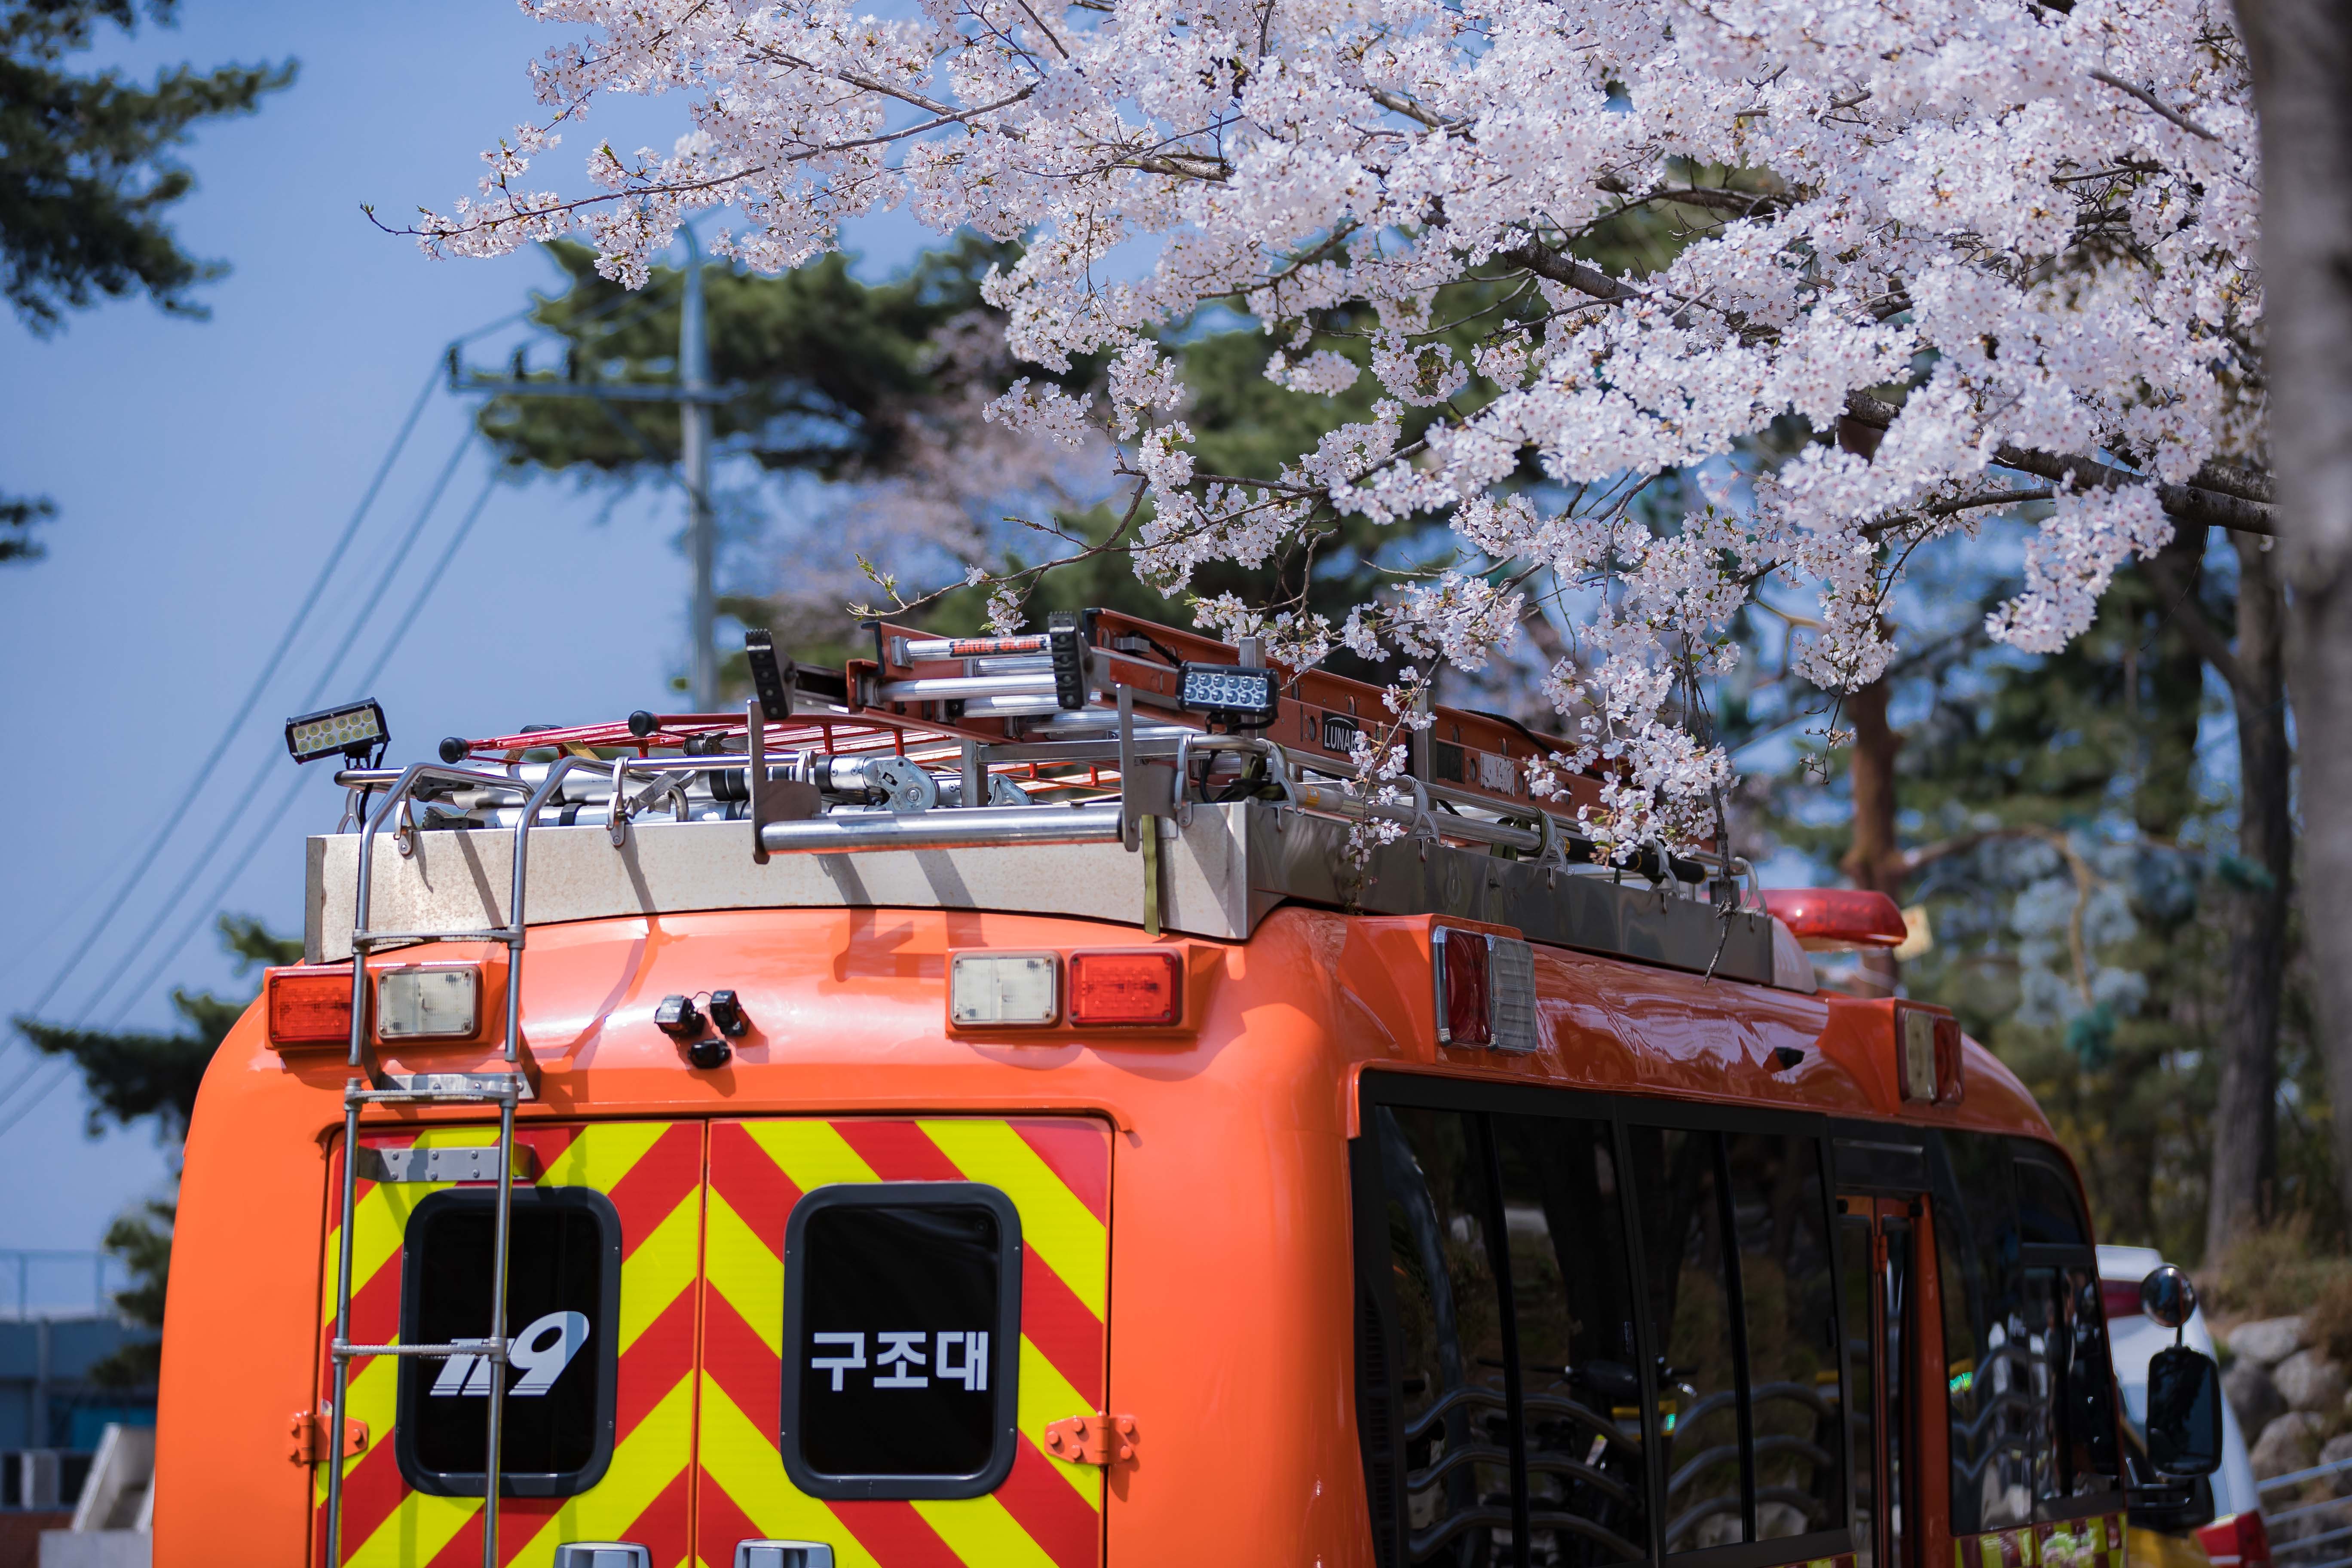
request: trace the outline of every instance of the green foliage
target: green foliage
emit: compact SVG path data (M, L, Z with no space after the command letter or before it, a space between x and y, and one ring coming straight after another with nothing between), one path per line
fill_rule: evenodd
M103 1237L102 1247L121 1261L132 1283L113 1296L117 1309L130 1322L158 1331L163 1328L176 1203L151 1200L114 1220ZM125 1345L92 1365L88 1375L92 1383L107 1388L149 1388L156 1384L160 1366L161 1341L157 1339Z
M779 278L743 274L716 264L704 267L705 306L711 382L743 393L713 409L712 436L721 449L748 454L771 471L805 470L829 478L887 472L934 382L929 367L934 335L959 315L980 308L979 285L990 266L1008 258L1007 249L968 237L950 247L926 253L905 277L877 286L858 282L838 252ZM521 378L558 387L628 382L677 384L683 269L656 268L646 288L633 294L597 274L588 247L557 241L546 248L568 276L563 293L538 296L531 320L563 341L562 370L517 369ZM677 460L681 427L677 405L576 397L499 396L481 408L478 426L509 466L629 480L658 475Z
M1902 968L1907 994L1948 1005L2019 1074L2081 1166L2103 1238L2156 1247L2189 1264L2204 1253L2210 1141L2230 959L2225 909L2233 891L2263 873L2237 858L2230 750L2199 757L2200 725L2225 715L2166 598L2137 568L2119 574L2090 630L2063 654L2034 658L1990 647L1980 634L1981 616L2010 585L1925 581L1946 594L1947 637L1911 632L1894 684L1894 710L1906 740L1896 761L1903 844L1922 859L1905 898L1926 908L1935 945ZM2327 1100L2298 926L2291 920L2281 1025L2278 1175L2269 1201L2323 1245L2336 1246L2344 1227L2329 1173ZM1832 868L1849 840L1843 757L1831 758L1829 789L1792 769L1774 784L1769 836ZM2229 637L2235 605L2231 583L2210 574L2200 588L2202 612Z
M28 498L0 495L0 564L38 559L44 549L30 536L32 525L55 516L54 503L46 498Z
M194 259L182 250L165 220L167 209L194 186L192 173L173 155L197 121L255 110L262 95L290 84L295 65L226 65L204 72L185 65L160 72L152 85L134 84L110 69L82 77L63 68L66 56L89 48L101 22L131 33L142 20L168 26L176 19L174 0L11 0L0 13L0 288L25 323L37 334L55 331L66 310L86 308L100 295L118 298L142 292L169 312L202 316L189 290L225 273L225 263Z
M202 1078L216 1047L252 1000L224 998L210 993L174 989L172 1002L189 1026L181 1033L116 1032L65 1027L19 1016L16 1025L42 1053L71 1058L79 1068L91 1100L88 1131L94 1137L108 1119L125 1126L152 1117L166 1138L184 1136ZM224 914L217 921L224 946L237 957L240 974L260 965L297 963L303 952L300 940L275 937L256 918Z
M38 337L56 331L67 310L142 292L166 311L201 319L205 313L190 290L226 273L226 263L194 258L182 250L166 221L167 210L194 188L194 175L173 154L199 121L254 110L261 96L292 82L295 65L220 67L204 73L185 65L160 72L152 86L131 83L111 69L83 77L64 68L65 57L89 48L101 22L131 33L142 19L167 27L176 20L174 0L0 0L0 289L24 324ZM55 515L48 499L0 495L0 564L38 558L30 527Z

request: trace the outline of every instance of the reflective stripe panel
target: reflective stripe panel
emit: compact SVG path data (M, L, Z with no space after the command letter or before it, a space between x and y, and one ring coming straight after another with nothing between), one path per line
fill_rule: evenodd
M679 1568L690 1551L696 1291L702 1242L703 1127L698 1122L614 1122L518 1129L517 1142L534 1154L540 1188L590 1187L605 1194L621 1220L620 1321L593 1328L613 1334L617 1355L614 1443L611 1463L597 1484L571 1498L501 1500L500 1560L530 1568L551 1563L557 1545L576 1540L626 1539L648 1545L657 1568ZM397 1368L388 1356L354 1363L350 1413L370 1429L369 1448L344 1463L343 1563L388 1568L428 1568L481 1561L480 1500L425 1496L407 1488L394 1453ZM352 1337L359 1343L390 1343L398 1339L402 1238L418 1203L449 1184L376 1184L362 1181L355 1191ZM331 1397L334 1277L340 1237L340 1178L331 1180L320 1346L320 1405ZM362 1135L366 1147L482 1146L496 1142L495 1129L467 1127ZM326 1471L314 1466L314 1560L324 1558Z
M1084 1118L891 1120L847 1119L722 1121L710 1130L704 1259L703 1370L697 1487L698 1563L730 1568L734 1542L751 1535L828 1542L844 1568L912 1568L915 1564L1026 1565L1030 1568L1097 1568L1102 1550L1103 1470L1051 1458L1039 1446L1046 1422L1102 1409L1108 1255L1109 1130ZM942 1180L981 1182L1003 1191L1020 1214L1024 1241L1019 1444L1012 1474L989 1496L948 1501L855 1501L810 1499L789 1482L777 1446L782 1384L783 1231L803 1193L836 1183Z

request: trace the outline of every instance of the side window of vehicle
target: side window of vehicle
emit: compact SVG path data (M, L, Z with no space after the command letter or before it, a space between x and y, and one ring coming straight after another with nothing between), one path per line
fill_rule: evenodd
M1760 1540L1804 1535L1843 1525L1845 1514L1836 1289L1818 1140L1782 1135L1740 1133L1726 1140L1747 1350L1754 1455L1756 1537Z
M1492 1245L1494 1225L1483 1116L1461 1111L1378 1105L1368 1117L1384 1204L1390 1282L1397 1322L1393 1377L1403 1455L1405 1561L1484 1561L1482 1550L1509 1555L1513 1524L1510 1427L1502 1298Z
M1648 1554L1647 1485L1643 1456L1635 1303L1612 1128L1605 1121L1497 1114L1490 1120L1500 1174L1518 1358L1528 1492L1529 1562L1577 1568L1637 1562Z
M2051 1426L2046 1384L2037 1387L2039 1365L2046 1342L2047 1306L2028 1300L2011 1157L2006 1139L1946 1132L1936 1179L1935 1211L1946 1319L1950 1459L1950 1505L1956 1535L2019 1528L2033 1521L2038 1467L2050 1452Z
M1644 1293L1652 1342L1657 1348L1657 1421L1664 1482L1664 1550L1671 1553L1745 1542L1748 1532L1739 1402L1739 1353L1726 1247L1722 1139L1718 1133L1636 1125L1628 1130L1646 1275Z
M2048 1402L2041 1426L2045 1443L2036 1455L2036 1496L2046 1512L2063 1516L2082 1510L2072 1500L2098 1499L2106 1507L2120 1486L2113 1372L2095 1257L2074 1180L2047 1154L2029 1143L2011 1145L2021 1152L2014 1168L2019 1204L2025 1298L2034 1317L2035 1336L2029 1344L2038 1366L2037 1384Z
M522 1497L567 1497L594 1487L609 1467L614 1441L621 1233L617 1215L604 1194L583 1188L517 1189L513 1197L506 1331L515 1339L509 1364L501 1370L484 1356L399 1359L394 1455L409 1486L428 1496L480 1496L487 1447L486 1408L493 1377L506 1378L499 1463L507 1491ZM496 1193L487 1188L457 1188L433 1193L419 1203L404 1233L400 1335L404 1343L443 1343L483 1337L490 1323Z

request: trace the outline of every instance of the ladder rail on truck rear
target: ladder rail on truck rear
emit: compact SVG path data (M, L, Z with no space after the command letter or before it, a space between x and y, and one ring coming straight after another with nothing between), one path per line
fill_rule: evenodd
M1102 611L1038 635L956 639L877 626L873 658L837 672L800 668L753 647L756 695L742 714L635 715L627 721L442 743L442 763L341 771L358 825L350 958L352 994L344 1116L325 1507L326 1563L343 1562L343 1427L353 1363L368 1357L480 1357L489 1363L482 1494L484 1568L498 1567L509 1294L518 1105L534 1098L540 1071L520 1030L521 971L529 931L528 847L534 826L594 825L596 798L614 849L629 845L631 823L667 805L674 822L749 821L751 858L1045 846L1117 846L1141 859L1141 925L1159 936L1170 882L1164 831L1181 846L1194 825L1235 851L1213 934L1245 937L1265 903L1287 898L1380 912L1436 912L1507 924L1538 940L1627 952L1630 932L1656 962L1774 984L1784 963L1747 863L1725 853L1650 858L1637 890L1580 835L1573 808L1598 800L1591 780L1570 779L1559 803L1533 798L1525 772L1559 745L1496 716L1441 709L1452 739L1407 725L1412 766L1391 800L1362 793L1354 777L1354 740L1381 709L1378 689L1318 671L1275 679L1297 729L1288 743L1228 717L1223 733L1181 699L1192 661L1262 665L1263 654ZM362 1112L370 1106L491 1105L499 1110L490 1319L483 1338L415 1344L352 1342L354 1209ZM386 950L436 942L504 944L509 956L498 1071L383 1073L372 1050L368 959ZM470 929L374 929L377 847L388 826L404 858L429 828L512 828L509 905ZM1369 824L1380 863L1423 874L1348 875L1348 831ZM331 914L322 897L309 920L317 961ZM1210 778L1228 761L1239 770L1213 795Z

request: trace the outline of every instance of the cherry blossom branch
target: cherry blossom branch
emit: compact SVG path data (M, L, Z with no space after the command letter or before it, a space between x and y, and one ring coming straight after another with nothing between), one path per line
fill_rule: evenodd
M2148 90L2101 69L2095 68L2087 73L2091 79L2122 91L2140 101L2170 123L2206 141L2218 142L2220 139L2215 133L2168 106Z

